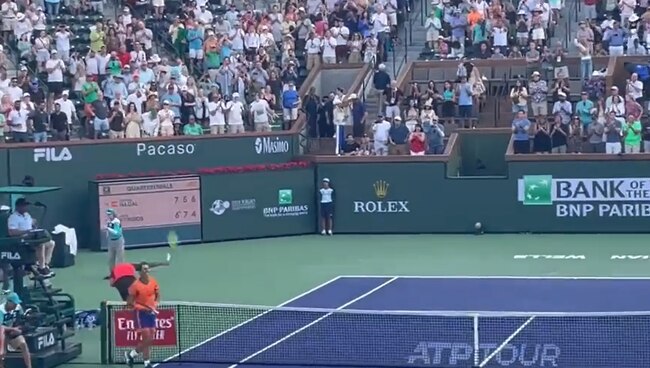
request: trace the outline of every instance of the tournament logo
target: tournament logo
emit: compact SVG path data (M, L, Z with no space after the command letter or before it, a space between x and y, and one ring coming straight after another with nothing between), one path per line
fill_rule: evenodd
M231 208L230 207L230 201L216 200L212 203L210 210L215 215L219 216L225 213L227 209Z

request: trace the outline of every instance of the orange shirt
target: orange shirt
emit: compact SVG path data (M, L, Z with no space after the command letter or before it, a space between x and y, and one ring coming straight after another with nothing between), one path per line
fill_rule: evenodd
M149 276L149 280L146 284L137 279L129 289L129 295L133 297L134 303L134 308L137 310L157 309L157 300L159 293L159 286L155 279Z
M470 25L470 27L474 27L482 18L481 14L477 11L471 11L468 15L468 22Z

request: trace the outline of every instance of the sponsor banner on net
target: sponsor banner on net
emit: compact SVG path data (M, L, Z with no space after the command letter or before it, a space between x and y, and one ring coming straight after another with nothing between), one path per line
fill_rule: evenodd
M293 193L292 189L280 189L278 192L278 206L267 207L263 208L263 216L269 218L295 216L304 216L309 214L309 206L306 204L294 203Z
M256 199L242 199L228 200L224 200L216 199L212 204L210 210L212 213L218 216L223 215L226 211L230 211L251 210L256 209Z
M518 180L518 200L525 206L554 206L556 217L650 217L650 178L555 178L550 175L530 175Z
M133 311L129 310L120 310L115 312L113 316L114 334L114 345L117 347L136 347L142 338L137 331ZM155 333L153 337L153 346L177 346L176 319L176 314L174 310L161 309L156 317L156 326Z

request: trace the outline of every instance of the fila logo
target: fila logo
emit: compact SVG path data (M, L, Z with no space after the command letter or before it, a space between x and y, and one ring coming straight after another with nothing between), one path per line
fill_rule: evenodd
M72 156L70 151L66 146L59 150L55 147L45 147L43 148L35 148L33 154L34 162L38 162L42 160L49 162L55 162L68 161L72 160Z
M53 332L38 337L37 344L38 349L36 350L42 350L42 349L51 347L55 345L55 337Z
M17 252L0 252L0 259L12 260L13 261L21 260L21 257L19 253Z

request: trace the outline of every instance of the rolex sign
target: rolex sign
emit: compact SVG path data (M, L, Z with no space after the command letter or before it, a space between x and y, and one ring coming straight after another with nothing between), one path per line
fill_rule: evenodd
M390 184L387 181L379 180L374 183L372 187L376 200L368 201L353 201L354 207L354 213L409 213L410 211L408 206L410 202L399 200L392 200L388 199L389 195Z

